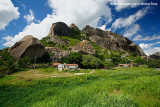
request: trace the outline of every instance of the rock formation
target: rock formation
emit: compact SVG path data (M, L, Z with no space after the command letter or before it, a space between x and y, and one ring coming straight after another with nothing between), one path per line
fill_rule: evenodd
M57 62L61 60L62 57L65 57L69 55L69 52L65 50L59 49L61 48L51 47L45 47L45 51L51 53L52 55L52 60L53 62Z
M61 22L56 22L58 23L53 23L49 33L48 36L52 37L56 35L61 36L70 36L72 33L72 31L65 23Z
M152 55L150 55L150 58L156 60L160 59L160 52L157 52Z
M77 26L76 25L72 23L70 26L71 29L75 30L79 30Z
M81 52L83 54L87 54L92 55L90 54L95 54L95 52L94 48L90 42L86 40L81 41L78 45L74 46L71 50L71 52Z
M126 37L124 37L118 34L108 31L104 31L100 29L96 28L95 30L94 28L89 26L88 24L87 26L86 26L83 28L82 33L87 35L91 41L95 43L101 47L104 48L109 49L115 51L122 51L135 52L142 56L146 56L142 49L137 45L130 40Z
M12 47L10 47L8 51L9 51L9 52L14 58L15 59L21 58L27 56L25 57L31 58L40 57L44 54L45 50L45 49L44 47L38 39L30 35L29 35L27 36L26 36L21 40L20 41L15 43Z

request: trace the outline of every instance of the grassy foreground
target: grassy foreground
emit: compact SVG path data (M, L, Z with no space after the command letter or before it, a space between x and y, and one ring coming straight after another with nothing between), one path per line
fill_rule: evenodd
M29 106L34 107L82 107L80 106L87 107L156 107L160 106L160 71L153 71L155 69L142 67L138 68L132 67L134 68L126 69L120 68L116 68L112 70L94 70L97 71L91 74L81 75L75 75L67 77L55 77L33 78L36 76L24 78L23 76L19 75L13 75L6 77L0 79L0 106L19 107ZM46 67L46 70L41 68L40 73L48 74L52 73L50 67L48 71ZM56 70L55 73L59 73ZM24 73L28 71L23 71ZM66 73L64 72L59 74Z

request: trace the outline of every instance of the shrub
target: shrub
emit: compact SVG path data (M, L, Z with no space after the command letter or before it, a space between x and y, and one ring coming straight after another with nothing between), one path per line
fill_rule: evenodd
M26 57L22 58L21 57L18 61L18 69L25 68L27 68L30 64L31 66L31 59L30 59Z
M101 60L97 58L92 55L83 55L82 62L81 63L83 67L88 68L97 68L101 66L102 64Z
M123 57L120 62L121 63L125 64L130 63L131 63L131 60L128 59L128 57Z
M114 67L114 64L113 63L109 61L105 61L103 64L105 68L110 69Z
M142 57L138 57L132 62L134 62L136 66L142 65L147 63L147 61L146 60L141 58Z
M14 60L12 56L8 53L8 49L6 48L0 51L1 60L0 58L0 73L2 77L4 74L9 74L14 72L15 70Z
M147 63L148 68L149 67L156 68L160 68L160 60L149 60Z

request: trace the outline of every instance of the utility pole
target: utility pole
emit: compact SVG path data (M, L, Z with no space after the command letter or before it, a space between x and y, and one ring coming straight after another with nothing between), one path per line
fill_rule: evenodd
M35 65L37 56L35 56L34 63L34 71L35 69Z

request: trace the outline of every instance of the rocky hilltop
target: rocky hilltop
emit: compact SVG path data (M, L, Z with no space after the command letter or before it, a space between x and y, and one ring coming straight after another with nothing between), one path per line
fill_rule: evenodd
M97 53L95 46L100 48L102 49L100 53L103 53L103 50L106 49L113 51L121 51L125 53L129 53L134 52L141 56L146 56L142 49L137 45L127 38L115 33L108 31L104 31L100 29L91 27L87 25L80 31L76 25L75 24L71 24L69 28L65 23L61 22L56 22L58 23L53 23L50 29L48 36L44 38L40 41L32 36L27 36L10 48L9 47L9 51L11 54L15 59L20 58L26 56L30 58L34 58L35 56L40 57L46 52L50 52L51 53L53 58L58 58L58 60L60 60L62 56L63 57L68 55L73 52L80 52L83 54L94 55L98 54Z
M100 29L96 28L95 30L94 28L89 26L88 24L87 26L86 26L83 28L82 33L83 33L88 35L90 40L98 45L103 48L108 49L115 51L122 51L135 52L142 56L146 56L142 49L137 45L130 40L126 37L124 37L118 34L108 31L104 31Z
M157 52L152 55L150 55L150 58L155 59L155 60L160 59L160 52Z
M120 51L135 52L139 54L141 56L146 56L142 49L141 48L126 37L124 37L118 34L108 31L104 31L98 28L94 28L89 26L90 25L86 25L82 30L80 35L78 36L81 36L81 40L85 39L89 39L89 41L91 41L95 43L102 48L107 49L109 49L115 51ZM49 36L51 37L51 41L55 42L59 41L59 43L65 42L64 41L64 40L60 41L57 37L56 39L57 34L58 36L60 35L61 37L63 33L63 36L66 36L71 37L74 31L71 29L77 29L79 30L77 26L75 24L71 24L70 27L70 29L65 23L61 22L58 22L53 24L48 35ZM84 35L86 36L83 36ZM63 43L64 44L66 43Z

